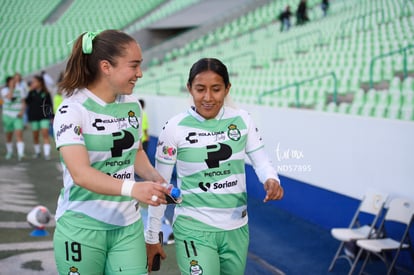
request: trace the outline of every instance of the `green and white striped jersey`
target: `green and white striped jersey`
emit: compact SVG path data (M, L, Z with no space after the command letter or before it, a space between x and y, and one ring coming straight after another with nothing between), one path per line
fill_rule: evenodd
M65 99L60 106L55 116L54 123L54 132L57 148L73 145L84 145L88 152L91 166L100 171L116 178L134 180L134 162L141 135L141 108L134 96L119 96L114 103L107 104L88 90L82 89ZM74 181L62 160L64 186L59 197L56 219L63 215L74 215L78 217L84 215L93 219L76 219L76 223L86 223L78 225L93 229L110 228L117 226L125 226L131 224L139 219L140 215L136 206L137 202L129 197L101 195L90 191L77 185Z
M178 186L182 191L183 202L175 208L175 222L183 222L187 227L207 231L231 230L247 224L247 200L245 170L245 156L258 150L262 150L264 145L256 127L250 116L246 111L223 107L216 118L207 120L203 118L191 108L185 113L179 114L168 121L159 137L156 154L157 166L161 175L168 179L173 166L176 165ZM272 168L271 176L277 179L277 175ZM172 168L164 169L166 165Z
M1 98L2 96L4 102L2 107L3 111L3 116L7 117L16 118L18 114L22 109L23 105L23 100L25 99L26 95L24 91L20 89L14 89L12 99L5 98L9 92L9 88L8 87L4 87L1 91Z

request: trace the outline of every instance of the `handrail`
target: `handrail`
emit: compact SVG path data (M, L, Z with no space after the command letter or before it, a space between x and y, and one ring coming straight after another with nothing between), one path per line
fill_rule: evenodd
M402 53L403 55L403 76L404 80L408 75L407 64L407 51L412 48L414 48L414 45L408 45L408 46L401 48L397 50L391 51L387 53L381 54L372 58L370 64L370 74L369 87L372 89L374 85L373 77L373 73L375 62L380 59L397 54Z
M157 85L156 86L156 95L160 95L160 82L173 78L178 77L180 81L180 83L183 83L184 85L184 80L183 75L179 73L175 73L175 74L168 75L164 77L161 77L157 79L155 79L150 82L144 83L138 86L140 88L153 84Z
M314 34L315 33L319 33L319 45L322 45L322 31L319 29L317 29L306 33L297 35L281 41L279 42L277 42L276 47L275 57L277 58L279 54L279 47L282 45L292 41L292 40L296 40L296 51L298 51L300 47L300 42L303 37L309 36Z
M248 56L251 58L252 66L255 66L256 64L256 53L253 51L247 51L236 55L225 58L223 58L223 62L226 61L230 68L232 65L232 61L236 59L243 58L247 56Z
M327 77L332 77L334 81L333 97L333 101L337 104L337 96L338 82L337 77L335 72L332 72L320 75L310 78L299 81L296 81L292 83L261 93L258 97L258 103L262 105L262 97L272 94L291 87L296 87L296 92L295 96L296 102L296 107L300 107L299 98L299 88L302 84Z
M358 21L356 20L364 19L369 16L370 16L379 12L381 12L381 14L382 18L380 23L384 23L385 19L385 16L384 9L377 9L354 17L347 19L341 22L340 29L343 38L344 34L345 25L353 21ZM365 30L365 20L362 20L362 30Z

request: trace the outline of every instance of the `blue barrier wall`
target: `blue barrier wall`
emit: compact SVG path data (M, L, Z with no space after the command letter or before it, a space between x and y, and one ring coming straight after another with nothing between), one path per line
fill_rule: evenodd
M279 175L285 194L283 200L279 201L273 201L266 203L271 207L282 209L295 216L322 227L328 230L334 227L347 227L351 221L354 214L359 205L360 201L356 199L318 187L281 175ZM262 185L259 181L252 166L246 164L246 176L248 197L260 201L264 200L265 192ZM403 265L411 269L414 268L414 264L409 254L404 252L400 257L398 263ZM148 154L151 161L154 165L154 158L157 142L157 138L152 136L150 142L148 149ZM388 228L388 234L393 235L394 231L400 231L397 226L392 226ZM414 236L414 229L410 229L411 236Z

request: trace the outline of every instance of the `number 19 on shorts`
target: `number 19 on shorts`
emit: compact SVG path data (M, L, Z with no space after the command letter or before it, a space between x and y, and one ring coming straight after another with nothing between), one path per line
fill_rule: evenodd
M70 242L66 241L65 243L66 257L66 261L71 261L78 262L82 260L81 245L80 243L76 242Z

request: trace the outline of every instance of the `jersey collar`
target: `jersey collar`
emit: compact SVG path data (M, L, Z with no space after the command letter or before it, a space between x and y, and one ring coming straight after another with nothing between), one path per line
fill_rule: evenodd
M199 121L202 122L206 120L206 119L196 112L195 107L196 106L190 106L192 107L188 110L189 114ZM224 105L219 111L215 118L213 119L218 120L219 120L223 117L224 111Z
M109 104L103 100L90 91L89 89L85 88L84 87L84 91L87 96L97 103L102 106L105 106ZM123 102L124 99L122 95L117 95L117 96L114 102L113 103L119 103Z

